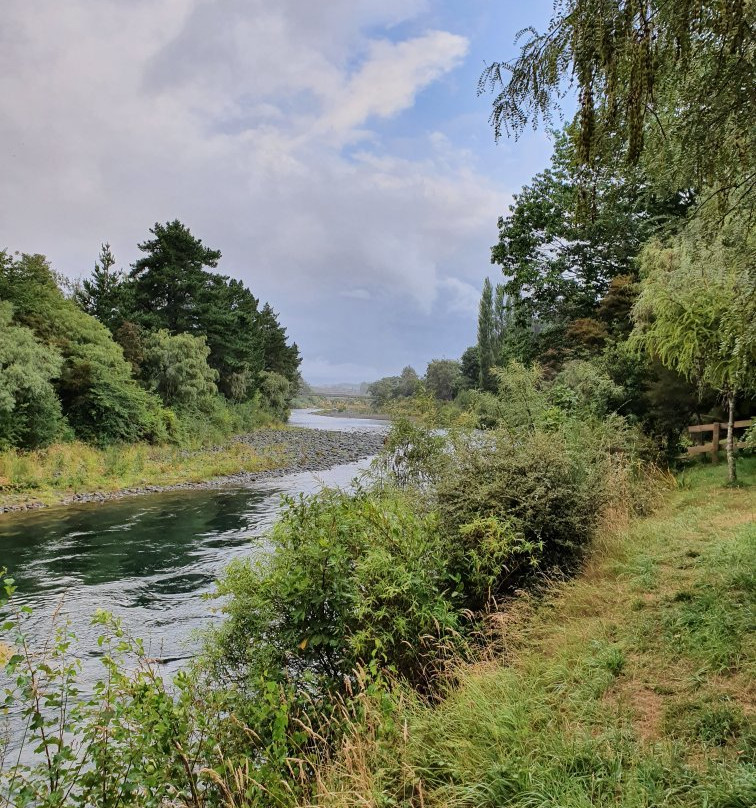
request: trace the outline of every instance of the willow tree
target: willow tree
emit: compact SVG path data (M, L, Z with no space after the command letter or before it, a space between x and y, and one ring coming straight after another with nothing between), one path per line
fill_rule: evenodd
M641 251L640 262L642 274L641 291L633 309L635 328L631 338L634 343L689 379L718 391L724 398L729 413L726 445L729 482L735 483L736 473L733 428L737 397L756 388L756 233L747 215L729 217L723 226L715 226L700 217L695 219L677 236L666 242L652 241Z
M727 207L752 205L756 189L756 129L753 125L753 105L756 94L756 50L753 0L555 0L553 18L544 34L530 27L519 34L520 54L512 61L491 63L480 77L479 92L495 92L491 120L497 140L502 134L518 136L528 125L551 124L562 100L575 92L579 108L572 131L579 161L587 176L599 165L616 165L619 154L630 164L646 163L647 175L666 191L694 188L728 201Z

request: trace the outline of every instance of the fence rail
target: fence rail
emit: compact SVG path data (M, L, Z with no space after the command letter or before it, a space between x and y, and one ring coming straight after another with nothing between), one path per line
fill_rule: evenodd
M726 437L721 436L726 433L728 425L726 422L715 422L708 424L688 426L688 432L700 439L700 443L688 448L685 456L694 456L700 454L709 454L714 462L718 462L718 452L726 446ZM754 424L754 419L735 421L733 425L736 430L746 429ZM747 444L743 441L736 441L733 445L737 448L744 448ZM713 433L710 442L704 444L704 433Z

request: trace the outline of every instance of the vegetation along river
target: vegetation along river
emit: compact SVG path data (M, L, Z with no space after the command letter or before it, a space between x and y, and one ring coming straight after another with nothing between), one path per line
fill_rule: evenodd
M345 487L371 463L368 458L315 472L303 471L243 485L158 493L98 503L76 504L27 513L7 514L0 519L0 567L6 566L17 582L16 605L33 607L26 629L32 641L43 640L50 635L51 617L57 610L69 620L78 639L77 648L83 659L85 681L99 673L96 638L102 629L89 625L95 609L104 609L121 617L126 628L143 639L150 655L165 660L166 671L176 670L193 652L193 635L213 618L214 604L201 596L212 591L216 579L231 560L251 553L267 551L263 539L255 542L272 525L280 509L282 496L312 493L327 485ZM386 431L387 423L379 421L318 416L307 410L294 410L290 423L300 427L360 433Z

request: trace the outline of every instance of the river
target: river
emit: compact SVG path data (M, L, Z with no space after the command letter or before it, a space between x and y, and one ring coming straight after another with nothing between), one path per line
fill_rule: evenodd
M252 485L151 494L96 504L81 504L6 515L0 518L0 567L6 567L14 577L18 591L14 599L17 606L30 605L34 614L27 620L26 632L34 644L49 637L52 616L58 609L78 637L76 652L83 660L85 683L100 672L96 639L101 630L89 624L95 609L105 609L122 618L125 627L144 640L149 655L165 660L165 671L171 673L193 654L196 632L214 619L214 603L205 598L230 560L266 551L263 536L280 511L282 495L312 494L324 486L348 487L353 479L369 466L369 459L317 472L294 473ZM308 410L294 410L289 424L306 428L351 431L387 430L385 421L319 416Z

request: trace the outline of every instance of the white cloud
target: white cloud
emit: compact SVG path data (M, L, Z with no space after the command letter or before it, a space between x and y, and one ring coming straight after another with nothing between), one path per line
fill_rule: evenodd
M468 44L465 38L441 31L433 31L421 37L401 42L378 41L371 44L369 56L359 69L329 101L327 113L318 122L317 131L348 131L365 123L371 116L390 117L412 105L418 91L422 89L458 64L466 53Z
M5 0L0 43L0 89L4 110L0 122L0 247L47 253L58 270L74 275L88 272L103 240L110 240L121 262L130 262L152 223L178 217L225 256L220 269L248 281L255 293L272 301L306 353L324 351L322 317L330 329L354 327L356 314L344 307L371 298L372 326L365 335L333 341L351 356L368 348L386 314L400 306L408 318L428 316L442 295L450 312L468 313L472 297L469 286L485 265L496 218L507 200L475 167L470 155L436 130L416 133L422 158L396 157L377 124L412 107L421 92L453 71L466 56L468 41L452 32L434 30L390 41L391 26L415 19L427 5L423 0L331 0L327 3L189 0ZM330 356L331 368L347 370Z
M473 317L478 313L481 292L478 288L457 278L450 277L440 280L440 286L449 293L449 299L447 305L447 311L465 314Z

